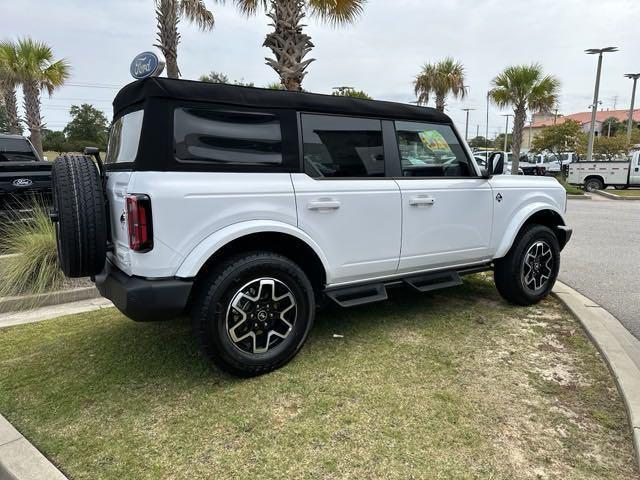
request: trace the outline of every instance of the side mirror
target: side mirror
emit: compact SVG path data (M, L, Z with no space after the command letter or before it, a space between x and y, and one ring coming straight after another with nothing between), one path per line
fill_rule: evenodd
M489 165L490 171L492 175L500 175L504 173L504 159L500 152L494 152L489 158Z
M492 177L493 163L493 159L494 158L490 157L486 160L486 167L481 169L481 174L482 178L486 179L490 179Z

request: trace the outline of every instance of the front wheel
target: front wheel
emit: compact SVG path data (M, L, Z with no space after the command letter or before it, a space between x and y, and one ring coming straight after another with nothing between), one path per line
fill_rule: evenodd
M530 305L538 302L548 295L556 281L560 264L560 251L557 237L550 228L540 225L530 225L521 231L516 238L512 247L506 256L495 261L494 268L494 277L497 289L503 298L512 303L519 305Z
M304 343L313 324L315 309L313 287L302 269L286 257L270 252L252 252L234 256L213 269L197 288L192 311L194 330L204 351L220 368L238 376L253 376L269 372L283 366L295 356Z

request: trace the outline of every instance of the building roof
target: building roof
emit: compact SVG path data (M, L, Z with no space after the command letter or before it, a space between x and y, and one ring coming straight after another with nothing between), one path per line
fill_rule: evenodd
M624 110L607 110L597 111L596 117L596 121L602 122L609 118L613 117L617 119L621 122L626 122L628 119L629 109ZM591 111L586 112L581 112L563 116L559 116L555 122L556 124L565 122L569 120L573 120L578 122L582 125L589 123L591 120ZM536 121L530 126L533 128L550 126L554 124L554 118L549 118ZM633 113L633 121L640 121L640 109L635 109Z
M347 97L249 87L156 77L152 77L130 83L121 89L114 100L114 120L136 105L140 105L148 99L155 98L174 100L208 102L229 105L328 113L435 122L440 123L453 123L448 116L432 108L392 102L369 100Z

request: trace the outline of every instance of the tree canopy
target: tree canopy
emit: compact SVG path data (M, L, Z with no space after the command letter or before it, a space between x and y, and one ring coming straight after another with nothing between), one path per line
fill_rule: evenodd
M105 150L108 136L108 121L104 113L93 106L89 104L83 104L79 106L72 105L69 112L72 118L65 128L64 133L68 142L84 142L86 146L96 146Z
M226 74L220 72L212 71L207 74L199 76L199 81L222 84L231 84L241 86L253 87L256 85L252 82L245 82L244 79L236 80L231 81Z
M572 120L567 121L546 127L544 127L532 140L532 151L537 153L545 151L549 151L554 153L558 153L564 151L574 151L582 140L584 136L580 123Z
M333 96L340 96L356 98L372 100L373 98L365 92L361 90L356 90L350 87L341 87L332 93Z

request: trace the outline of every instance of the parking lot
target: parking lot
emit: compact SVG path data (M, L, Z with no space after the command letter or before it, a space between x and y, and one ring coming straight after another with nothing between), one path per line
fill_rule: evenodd
M638 300L640 293L640 202L609 200L594 194L592 201L570 200L567 213L567 220L574 230L573 238L563 253L560 280L566 283L601 305L617 317L634 336L640 339L640 304Z

